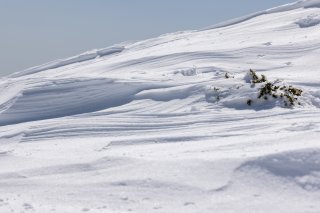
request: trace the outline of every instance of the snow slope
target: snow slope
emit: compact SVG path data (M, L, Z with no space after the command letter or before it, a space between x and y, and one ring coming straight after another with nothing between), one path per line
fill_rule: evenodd
M88 52L68 59L55 61L14 74L0 79L0 212L118 212L202 212L265 212L320 213L320 76L319 72L320 36L320 0L306 0L261 12L202 30L167 34L156 38L134 43L125 43L108 48ZM280 80L284 85L293 85L303 90L303 96L299 99L301 106L285 107L279 99L265 100L256 99L259 86L253 87L244 78L250 68L256 69L259 74L265 74L270 81ZM247 105L248 98L255 100L252 106ZM230 78L224 78L227 72Z

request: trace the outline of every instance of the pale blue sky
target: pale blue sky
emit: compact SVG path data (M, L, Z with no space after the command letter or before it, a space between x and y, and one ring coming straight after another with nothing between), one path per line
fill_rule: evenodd
M70 56L92 49L104 47L127 40L140 40L175 31L198 29L223 21L250 13L287 3L294 2L294 0L221 0L107 0L0 0L0 76L4 75L53 60Z

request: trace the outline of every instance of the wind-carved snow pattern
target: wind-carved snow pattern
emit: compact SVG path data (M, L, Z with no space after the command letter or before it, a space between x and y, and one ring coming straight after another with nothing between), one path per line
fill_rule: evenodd
M123 105L131 102L134 98L133 96L143 90L160 87L158 86L160 85L135 82L127 83L121 82L117 82L111 79L84 79L79 78L75 79L64 79L47 82L45 84L23 90L18 96L18 97L3 104L4 106L0 105L1 108L6 108L0 115L0 125L6 125L24 122L55 118L81 114L88 113Z
M309 24L318 18L320 0L310 0L297 2L223 24L218 28L174 33L143 41L123 43L103 50L94 51L26 70L0 79L0 212L100 212L132 212L143 213L162 212L208 213L217 212L257 212L276 213L280 212L317 213L320 208L319 172L320 128L320 83L319 72L320 36L319 25ZM275 81L287 86L291 85L303 91L299 105L284 107L281 101L271 98L267 100L257 98L262 83L251 84L245 76L250 69L254 69L259 75L264 74L270 83ZM298 20L306 27L299 27ZM248 106L248 99L254 102Z

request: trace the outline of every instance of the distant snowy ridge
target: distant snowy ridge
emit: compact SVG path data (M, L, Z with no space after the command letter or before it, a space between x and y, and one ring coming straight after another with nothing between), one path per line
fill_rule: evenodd
M243 22L249 20L258 16L275 13L283 12L297 9L302 8L315 8L320 7L320 1L318 0L303 0L296 2L277 7L262 11L258 12L252 14L237 18L224 22L208 27L207 27L202 30L207 30L225 27Z

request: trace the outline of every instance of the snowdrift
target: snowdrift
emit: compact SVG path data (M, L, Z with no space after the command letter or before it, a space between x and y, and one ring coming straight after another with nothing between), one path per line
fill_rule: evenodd
M201 30L167 34L160 37L133 43L126 43L84 53L77 56L52 62L25 70L0 79L0 212L154 212L320 212L320 167L319 162L320 138L320 88L319 67L320 41L320 0L306 0L267 10ZM281 99L257 98L263 83L254 84L246 77L249 69L255 69L259 75L267 76L268 81L301 89L303 93L297 105L285 107Z

